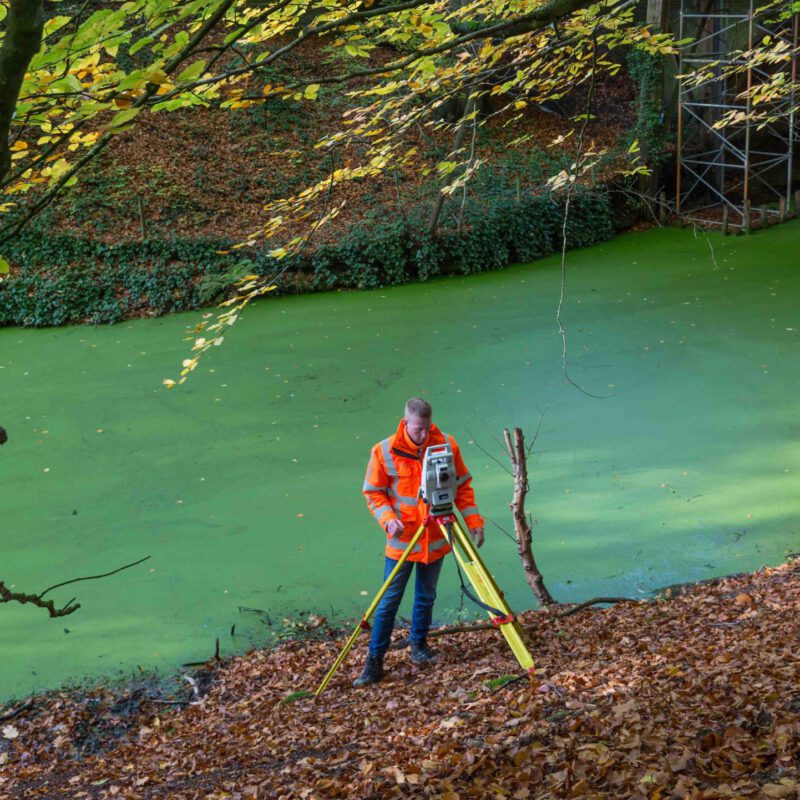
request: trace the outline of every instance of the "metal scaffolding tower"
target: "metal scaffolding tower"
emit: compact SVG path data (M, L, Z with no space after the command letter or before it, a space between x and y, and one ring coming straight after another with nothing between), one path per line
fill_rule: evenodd
M702 82L679 79L676 197L676 208L679 216L690 221L707 222L718 219L720 207L730 227L749 227L751 202L765 209L768 215L781 213L768 205L783 201L788 206L791 199L793 152L798 140L793 96L785 96L759 108L778 119L765 125L751 119L751 97L742 93L771 79L777 70L784 72L786 82L797 80L798 15L782 24L771 22L759 13L755 0L681 0L679 40L690 39L679 51L679 77L701 70ZM776 65L747 65L746 53L766 41L782 40L790 46L793 54L790 60ZM742 118L723 127L714 126L731 112Z

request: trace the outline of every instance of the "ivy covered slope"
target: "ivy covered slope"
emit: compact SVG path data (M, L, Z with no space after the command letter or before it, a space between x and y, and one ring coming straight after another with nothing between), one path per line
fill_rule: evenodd
M448 273L469 273L534 259L560 249L562 209L543 189L547 177L572 162L575 137L552 146L575 126L571 118L586 102L586 86L554 103L532 105L512 120L500 113L475 130L474 150L483 163L467 190L447 200L435 235L430 234L428 220L439 188L434 167L454 145L452 131L414 129L407 137L429 169L409 165L368 180L335 185L327 203L342 206L340 213L317 231L302 252L277 265L269 258L267 242L243 251L230 249L264 222L264 204L300 191L342 165L344 156L313 148L321 134L339 129L347 100L340 87L322 87L314 102L291 102L269 97L255 106L240 109L192 108L145 118L129 131L117 135L107 149L84 169L78 181L2 249L13 270L0 285L0 325L42 326L81 322L101 323L198 307L220 298L237 278L249 273L267 274L283 269L281 292L388 285ZM567 246L580 248L612 235L610 200L604 182L604 165L623 158L634 135L636 89L622 71L615 77L605 76L594 91L597 119L587 126L587 137L608 153L595 169L595 189L582 190L572 207ZM351 57L322 39L280 68L295 77L341 68ZM525 134L532 137L524 151L509 149L509 143ZM370 58L378 65L390 56L379 48ZM307 229L308 221L299 220L286 235Z
M39 697L4 726L0 742L0 800L47 797L225 800L317 798L480 798L639 798L646 799L796 798L800 784L800 666L794 652L800 629L800 561L691 588L682 595L559 617L557 611L522 614L536 663L536 684L505 679L520 670L496 629L438 637L439 662L430 668L412 666L406 650L389 651L387 680L368 690L354 690L349 683L361 665L351 657L320 699L301 696L315 688L341 647L344 640L299 641L206 667L194 678L199 697L188 688L168 699L136 686Z
M488 211L474 216L461 232L445 230L434 237L402 220L381 224L357 225L344 232L340 240L276 262L264 251L249 252L247 259L229 249L232 241L182 238L113 243L70 236L24 235L6 248L17 268L0 286L0 325L45 326L82 322L113 323L132 316L155 315L197 307L221 295L231 283L249 273L267 274L286 269L279 284L284 291L313 291L340 288L369 288L397 284L449 273L465 274L501 268L512 262L529 261L551 253L560 246L564 209L542 196L515 201L501 200L492 203ZM567 237L570 247L587 246L609 238L613 232L608 194L603 192L581 195L573 202Z

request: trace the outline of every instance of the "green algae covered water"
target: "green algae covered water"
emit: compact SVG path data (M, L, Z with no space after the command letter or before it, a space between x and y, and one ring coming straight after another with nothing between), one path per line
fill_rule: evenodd
M53 620L32 606L0 605L0 699L59 685L68 680L176 665L208 657L219 637L224 654L263 642L312 612L338 623L362 611L379 586L384 539L359 495L370 445L394 430L406 397L422 393L433 402L436 422L459 439L473 474L479 505L489 520L484 556L516 608L533 606L513 544L498 528L512 529L507 503L512 489L498 442L503 426L523 426L529 438L539 429L530 463L536 556L553 594L565 602L602 594L642 596L664 585L756 568L800 549L798 489L800 414L800 224L793 223L744 239L670 229L629 235L570 256L564 319L569 338L569 373L592 397L564 382L555 312L561 278L557 258L495 273L375 291L282 298L254 306L179 390L161 386L188 353L183 332L200 314L132 322L112 327L0 331L1 417L11 439L0 451L0 580L29 592L69 578L100 573L150 554L149 562L104 580L81 583L52 592L58 604L77 596L83 607L71 617ZM459 607L458 579L448 563L440 584L437 617L451 619Z

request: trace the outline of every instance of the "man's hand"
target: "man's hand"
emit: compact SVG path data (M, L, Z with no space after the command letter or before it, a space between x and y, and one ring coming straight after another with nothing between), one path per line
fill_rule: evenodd
M386 525L386 531L389 536L400 536L404 530L404 526L402 522L398 519L391 519Z
M479 548L483 545L485 536L484 527L477 527L470 529L470 534L477 548Z

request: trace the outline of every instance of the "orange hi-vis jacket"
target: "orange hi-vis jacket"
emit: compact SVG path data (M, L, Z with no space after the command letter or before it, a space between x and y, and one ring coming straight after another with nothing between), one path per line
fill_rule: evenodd
M412 441L406 431L405 420L401 420L396 433L375 445L372 449L363 489L370 511L384 529L389 520L400 519L405 529L399 537L387 534L386 555L396 560L401 557L408 543L427 517L427 508L419 496L422 474L422 461L427 446L449 444L453 453L458 485L455 502L468 528L484 527L484 520L478 512L472 487L472 478L465 465L459 448L453 437L442 433L435 425L431 426L427 440L420 447ZM445 556L451 549L438 524L432 520L409 556L408 560L429 564Z

